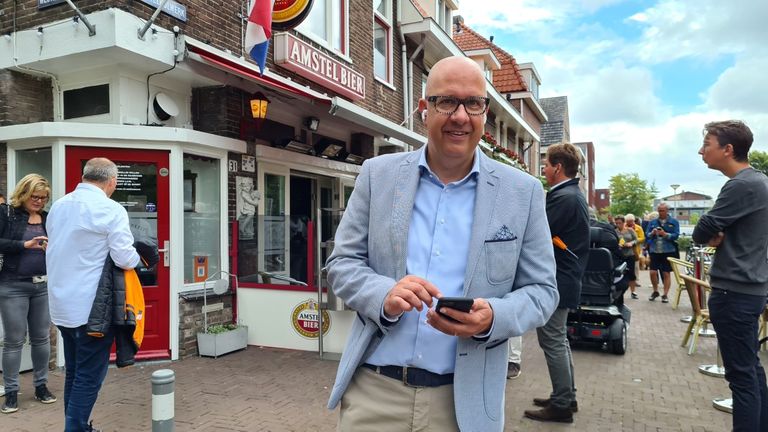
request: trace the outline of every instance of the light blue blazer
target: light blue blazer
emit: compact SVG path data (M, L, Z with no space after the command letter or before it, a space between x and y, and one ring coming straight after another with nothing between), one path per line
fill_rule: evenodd
M457 421L462 431L502 431L504 426L504 399L508 356L506 340L545 324L558 304L553 249L545 211L544 193L539 180L514 168L499 163L478 152L480 156L474 217L464 287L464 296L487 299L494 310L494 320L490 337L485 341L468 338L459 338L455 362L454 393ZM335 247L327 263L329 281L335 293L357 312L339 367L328 405L331 410L338 404L354 373L390 330L379 321L385 296L398 280L406 276L407 238L419 176L418 160L423 148L414 152L384 155L365 161L335 236ZM506 232L506 241L489 241Z

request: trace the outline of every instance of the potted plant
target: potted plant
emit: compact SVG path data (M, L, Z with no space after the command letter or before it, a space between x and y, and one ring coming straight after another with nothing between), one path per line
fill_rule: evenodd
M228 323L230 324L220 324L208 326L205 331L197 333L198 351L200 356L211 356L215 358L221 355L238 350L247 348L248 329L247 326Z
M212 280L222 274L235 278L236 285L237 287L237 278L228 272L221 270L204 281L203 288L203 296L204 304L203 308L204 322L203 331L197 334L198 352L200 356L209 356L216 357L234 351L247 348L248 327L235 324L224 324L208 325L207 314L208 310L207 303L207 282ZM212 289L213 293L219 295L226 294L229 290L229 282L228 278L224 279L220 278L215 281Z

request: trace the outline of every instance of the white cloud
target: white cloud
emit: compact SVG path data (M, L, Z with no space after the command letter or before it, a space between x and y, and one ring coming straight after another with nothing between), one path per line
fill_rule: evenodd
M757 113L766 112L766 95L768 95L768 81L765 77L768 69L768 58L762 57L757 58L752 57L747 59L737 61L734 65L723 72L715 83L706 94L705 108L710 109L721 109Z
M661 0L656 5L634 15L626 20L644 28L643 36L637 45L629 46L625 55L631 55L636 50L638 56L643 62L660 63L683 58L712 59L721 55L732 54L766 52L764 41L768 40L768 28L765 24L765 20L768 15L768 2L761 0L734 0L730 1L712 0Z
M697 153L702 139L701 130L706 122L732 118L743 119L752 129L757 141L753 149L768 151L768 113L764 100L768 87L764 72L768 67L768 30L768 0L659 0L650 7L638 10L636 2L612 0L579 1L527 0L472 2L464 0L460 11L469 26L483 34L494 34L496 42L521 62L533 61L542 76L541 97L568 95L572 141L593 141L596 151L596 187L607 187L612 175L635 172L650 183L655 183L661 196L672 194L671 184L681 184L680 190L701 192L715 197L727 178L720 173L708 169ZM701 105L691 104L687 109L662 91L664 76L655 74L655 65L675 61L701 63L722 64L732 60L708 90L685 100L702 100ZM618 3L627 3L627 15L619 22L600 22L595 10ZM610 15L615 19L615 8Z

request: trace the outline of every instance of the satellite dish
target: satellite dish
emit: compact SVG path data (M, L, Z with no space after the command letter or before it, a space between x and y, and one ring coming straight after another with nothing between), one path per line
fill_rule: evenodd
M160 92L155 95L153 102L153 109L158 119L165 121L179 114L179 109L177 105L170 96L169 96L164 93Z
M214 294L221 295L229 291L229 283L228 279L217 279L212 288Z

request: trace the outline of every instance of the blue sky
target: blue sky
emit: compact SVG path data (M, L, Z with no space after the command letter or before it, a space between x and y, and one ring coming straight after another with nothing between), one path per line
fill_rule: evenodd
M460 0L458 13L465 18L465 24L486 37L494 35L494 42L514 56L520 63L533 62L542 77L541 97L568 96L572 141L593 141L596 149L596 187L608 187L610 177L620 173L637 173L647 182L655 184L661 196L672 195L671 184L681 184L680 190L701 192L715 197L727 178L705 166L697 154L703 125L709 121L733 118L745 120L755 134L753 149L768 151L768 4L765 0L499 0Z

